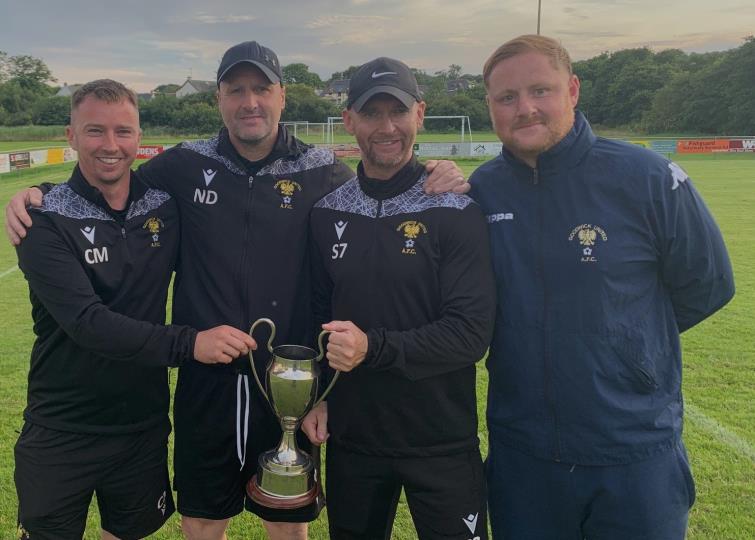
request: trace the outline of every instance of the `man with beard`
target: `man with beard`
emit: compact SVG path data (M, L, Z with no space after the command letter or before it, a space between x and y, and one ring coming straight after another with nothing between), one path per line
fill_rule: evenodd
M683 540L695 492L682 436L681 354L679 334L704 320L729 301L734 293L732 270L719 229L686 173L676 164L636 145L595 137L584 115L575 111L580 87L566 50L553 38L523 35L500 46L486 62L483 73L491 119L504 148L502 154L474 171L471 192L487 216L498 286L496 328L487 364L490 375L487 413L490 442L487 470L492 531L498 538L623 539Z
M302 425L313 444L321 444L330 434L327 455L327 486L330 535L332 539L389 538L399 496L403 487L419 538L487 538L485 490L477 433L476 362L483 356L491 338L495 294L483 216L469 197L449 193L430 197L422 191L427 173L413 155L413 145L425 111L414 75L404 63L388 58L379 58L361 66L352 77L343 121L347 131L355 136L363 155L355 177L316 203L311 216L313 247L316 317L330 333L327 356L331 368L344 372L324 403L310 413Z
M316 201L354 175L329 149L314 148L293 137L279 122L286 100L279 60L272 50L252 41L235 45L225 52L217 72L218 104L224 124L217 138L184 143L163 153L141 166L137 172L147 184L165 191L176 200L181 216L181 237L173 300L173 322L201 329L224 323L245 330L260 316L274 319L281 343L304 343L312 328L308 272L307 245L309 212ZM262 518L270 538L294 539L307 537L306 522L317 518L322 501L298 510L272 510L245 499L245 483L255 470L258 455L278 443L280 426L254 384L249 390L249 360L241 358L229 365L207 367L197 362L186 362L179 371L174 406L175 431L175 483L183 531L189 540L222 539L230 518L246 508ZM27 191L10 202L6 228L17 242L30 224L23 208L29 196ZM439 190L462 183L464 179L454 164L445 161L432 172ZM258 371L267 363L266 350L257 355Z

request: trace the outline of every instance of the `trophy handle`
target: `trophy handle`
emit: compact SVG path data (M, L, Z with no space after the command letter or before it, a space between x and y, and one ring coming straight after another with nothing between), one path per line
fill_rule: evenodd
M270 326L272 331L269 339L267 345L269 351L272 355L273 351L272 342L276 333L276 328L274 322L268 318L260 318L253 323L249 331L249 335L253 338L253 332L257 325L261 323L266 323ZM269 398L261 382L255 367L252 351L250 349L249 354L249 358L253 374L257 384L265 399L269 402Z
M317 401L312 405L312 409L325 399L330 392L337 379L340 374L340 371L336 370L335 374L331 381L326 389ZM324 336L331 332L323 330L319 335L318 339L319 353L316 359L317 362L321 361L324 356L323 341Z

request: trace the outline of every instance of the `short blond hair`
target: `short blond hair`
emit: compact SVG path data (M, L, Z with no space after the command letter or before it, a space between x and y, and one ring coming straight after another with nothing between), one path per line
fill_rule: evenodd
M570 56L567 50L563 47L559 41L549 37L538 35L522 35L508 41L496 49L487 60L484 65L483 72L483 76L485 87L488 87L490 74L497 64L502 61L517 55L532 52L540 53L548 57L555 70L561 67L565 68L569 75L573 74Z
M71 100L71 109L72 113L88 96L93 96L94 98L107 103L119 103L125 100L132 104L138 111L138 99L134 91L131 90L121 83L110 79L99 79L87 83L83 85L73 93Z

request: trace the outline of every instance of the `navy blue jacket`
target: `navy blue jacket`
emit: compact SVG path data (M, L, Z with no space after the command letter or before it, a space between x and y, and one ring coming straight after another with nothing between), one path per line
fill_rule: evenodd
M480 167L471 178L473 198L480 204L488 221L498 300L495 334L489 358L488 424L491 439L542 458L587 465L627 463L648 457L673 446L682 432L681 356L679 334L709 316L731 299L735 289L730 262L718 227L683 169L661 156L631 144L596 137L580 112L572 129L556 146L539 156L536 169L531 168L504 149L501 155Z

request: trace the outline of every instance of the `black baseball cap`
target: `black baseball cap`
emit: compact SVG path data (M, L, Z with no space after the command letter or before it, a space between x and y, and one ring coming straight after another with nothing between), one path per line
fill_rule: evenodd
M414 103L422 100L415 76L408 66L401 61L385 57L380 57L361 66L350 79L347 104L347 108L352 109L359 112L368 100L374 96L381 93L388 94L396 98L406 106L411 107Z
M247 41L235 45L227 50L224 54L217 72L217 86L232 68L241 63L247 62L252 64L259 68L273 84L281 82L282 75L277 55L270 49L259 44L255 41Z

